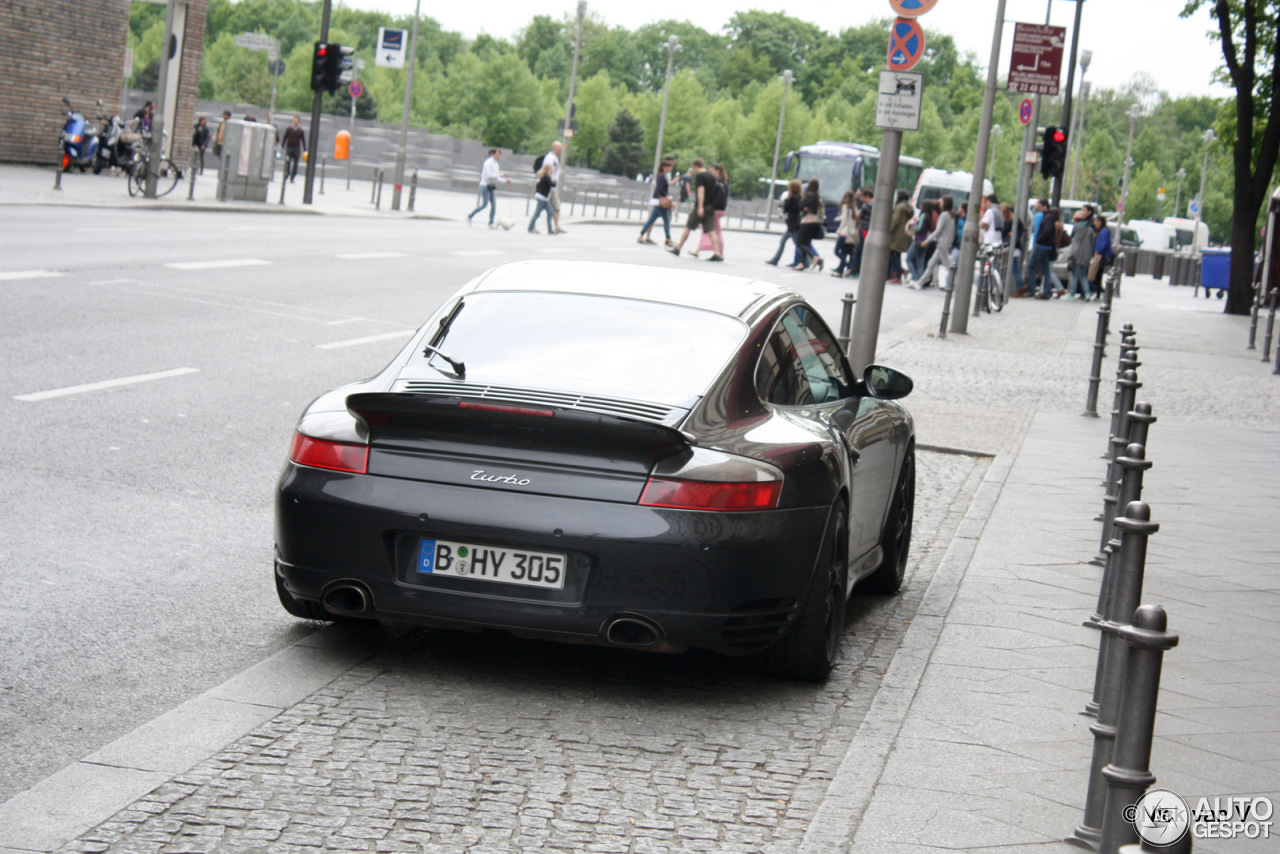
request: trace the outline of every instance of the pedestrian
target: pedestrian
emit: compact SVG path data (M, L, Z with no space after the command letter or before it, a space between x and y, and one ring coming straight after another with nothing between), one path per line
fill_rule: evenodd
M554 186L552 178L553 170L553 165L544 161L543 165L537 174L537 181L535 189L536 208L528 226L528 233L533 234L539 233L536 227L538 216L544 212L546 213L548 234L552 235L556 233L553 218L553 211L551 206L550 197Z
M986 246L1000 246L1004 240L1004 223L1003 216L996 193L991 193L982 199L982 213L980 222L982 230L982 243Z
M716 177L716 184L712 191L712 207L714 211L715 223L713 231L720 248L717 254L721 256L719 260L723 260L725 246L722 225L730 195L727 173L722 164L717 163L710 166L710 172ZM704 231L699 243L697 252L713 250L712 236Z
M688 203L691 197L692 191L692 180L690 172L688 171L680 175L677 182L679 189L679 194L674 216L678 223L678 216L684 205Z
M1012 296L1016 298L1021 298L1027 295L1022 272L1025 242L1025 234L1024 217L1018 216L1012 205L1005 205L1006 223L1006 229L1012 257L1011 269L1016 288Z
M951 251L954 244L956 232L953 212L954 200L950 194L941 196L939 215L935 227L926 240L926 244L936 248L930 257L923 274L919 280L910 284L912 288L924 289L936 284L940 288L945 286L943 271L948 269Z
M1093 224L1096 234L1094 245L1094 257L1098 262L1096 270L1092 270L1092 275L1090 280L1092 293L1095 299L1100 300L1103 292L1102 281L1107 268L1111 266L1114 256L1110 229L1102 215L1094 215Z
M909 226L914 210L910 202L910 193L905 189L898 189L895 195L895 204L891 214L889 237L890 254L887 281L891 284L901 284L904 270L901 256L912 247L912 236Z
M938 204L936 200L928 199L921 202L921 210L916 220L916 224L913 233L913 241L907 255L907 261L909 281L917 281L923 276L929 253L924 243L932 232L937 218Z
M798 179L793 179L788 182L787 193L780 205L784 222L784 232L773 257L765 262L777 267L787 241L791 240L796 250L796 259L792 264L799 262L799 251L796 243L801 214L802 184Z
M1034 238L1035 246L1033 250L1030 265L1032 270L1037 273L1040 280L1040 291L1034 298L1048 300L1051 296L1051 290L1056 293L1059 289L1054 287L1054 278L1050 267L1057 252L1058 231L1060 210L1054 205L1044 211Z
M152 128L154 109L154 102L148 99L143 106L136 111L133 117L133 121L136 131L146 136L150 135Z
M220 121L214 133L213 146L213 152L216 158L221 158L222 150L224 143L227 124L230 119L232 114L229 110L224 110Z
M1092 221L1094 212L1091 206L1085 205L1073 214L1073 227L1067 261L1068 270L1070 275L1069 299L1088 299L1090 295L1088 268L1094 254L1095 236Z
M202 116L196 120L193 131L192 144L194 151L198 152L199 158L198 173L203 175L205 152L209 144L210 134L206 118Z
M860 239L852 254L851 271L854 277L860 276L862 259L865 249L866 238L869 231L874 202L874 188L864 186L861 190L862 198L859 208L858 230Z
M286 156L286 163L283 177L291 182L295 182L299 161L303 152L307 150L305 133L301 127L301 121L300 117L295 116L290 127L286 129L281 140L281 144Z
M825 215L825 207L820 195L818 178L809 180L801 207L801 218L797 242L800 251L801 261L792 268L802 270L809 267L809 258L820 272L823 268L823 260L813 245L814 241L822 239L825 235L824 225Z
M552 184L548 199L551 206L554 222L554 234L564 233L560 226L560 214L561 202L558 187L561 168L561 158L564 148L563 144L557 140L552 143L550 151L544 156L543 165L550 163L552 168L551 175Z
M850 264L851 254L858 241L857 217L856 212L860 194L850 190L843 194L839 207L839 218L835 238L834 252L839 261L836 270L832 271L831 276L839 278L843 277ZM849 239L850 234L855 236L854 240Z
M651 200L651 210L648 218L641 230L638 242L644 244L655 244L649 234L657 220L661 218L665 234L665 245L669 247L673 246L670 225L673 202L669 177L675 166L675 158L666 158L660 162L658 171L654 179L654 184Z
M467 222L470 226L475 215L488 207L489 211L488 228L496 228L495 219L497 210L496 197L496 188L500 180L506 180L510 185L510 178L500 170L499 163L501 152L497 147L489 149L489 157L483 162L479 180L480 205L467 215Z
M701 158L695 158L691 163L690 170L694 177L689 218L679 241L667 250L678 256L693 229L700 228L705 232L711 233L715 252L711 260L724 260L719 255L719 247L714 236L715 224L714 210L711 203L711 197L717 180L706 168L705 161Z

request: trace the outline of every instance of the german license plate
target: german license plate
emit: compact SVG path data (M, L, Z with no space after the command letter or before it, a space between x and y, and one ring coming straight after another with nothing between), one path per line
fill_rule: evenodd
M494 582L558 590L563 589L566 561L566 555L424 538L421 542L417 570L421 574L470 578Z

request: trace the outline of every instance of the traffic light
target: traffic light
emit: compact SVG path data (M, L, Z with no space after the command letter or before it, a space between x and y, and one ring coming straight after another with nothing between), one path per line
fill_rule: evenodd
M327 88L327 70L331 46L322 42L316 42L314 49L310 88L314 91ZM328 91L333 92L332 87Z
M1067 150L1067 134L1065 129L1053 126L1047 126L1044 131L1041 158L1041 173L1047 178L1053 178L1061 176L1064 172Z
M321 42L316 42L313 57L311 89L318 91L322 89L332 93L344 82L350 81L351 77L353 47Z

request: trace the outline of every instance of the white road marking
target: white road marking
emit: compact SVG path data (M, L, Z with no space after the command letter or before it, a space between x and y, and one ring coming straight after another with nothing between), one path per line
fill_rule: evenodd
M364 253L341 253L334 256L337 258L347 260L360 260L409 257L408 253L396 252L366 252Z
M285 233L289 233L291 229L280 227L252 226L230 226L226 230L236 232L262 232Z
M54 278L66 276L65 272L42 270L31 270L29 271L22 271L0 272L0 281L11 281L28 279L49 278Z
M89 283L92 286L103 286L107 285L131 283L137 281L137 280L129 278L120 278L122 279L102 280Z
M336 349L399 338L406 338L414 334L415 330L404 330L392 332L316 345L317 349Z
M574 247L547 247L535 250L538 252L545 254L566 254L579 252L580 250Z
M181 262L169 263L162 265L170 268L189 271L193 270L216 269L266 265L271 265L271 261L259 259L249 258L245 259L234 259L214 261Z
M505 250L453 250L448 254L459 256L489 256L506 254Z
M86 233L126 233L141 232L145 230L140 227L82 227L76 229L77 232Z
M14 396L15 400L30 401L39 401L66 396L180 376L196 372L200 369L188 367L109 380Z
M351 317L337 320L327 321L326 324L332 326L340 325L367 320L367 318L361 317Z

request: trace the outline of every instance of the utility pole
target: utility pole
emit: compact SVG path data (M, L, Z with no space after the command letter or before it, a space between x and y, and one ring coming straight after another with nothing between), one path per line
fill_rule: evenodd
M1203 216L1204 202L1208 166L1209 152L1211 145L1217 138L1214 129L1208 128L1202 137L1205 147L1200 186L1200 192L1197 201L1197 208L1194 217L1192 236L1192 249L1194 254L1199 255L1200 251L1198 237L1198 228ZM1277 363L1280 364L1280 356Z
M1072 93L1074 85L1074 76L1084 0L1074 0L1076 5L1068 70L1068 75L1065 92L1061 126L1068 130L1067 145L1071 143L1070 131L1072 118ZM1052 189L1052 205L1059 205L1062 197L1063 181L1063 175L1059 174L1053 178Z
M1086 50L1081 53L1080 60L1081 73L1080 102L1074 122L1074 127L1068 139L1068 144L1071 151L1072 161L1071 182L1069 192L1072 199L1076 198L1076 184L1078 173L1080 154L1083 144L1083 135L1085 128L1085 114L1091 85L1084 79L1091 61L1092 51Z
M404 175L407 143L407 133L412 101L412 90L414 71L416 64L416 46L421 0L417 0L411 35L404 102L402 112L402 119L398 144L391 209L399 212ZM354 98L352 98L352 109L354 115Z
M674 56L679 47L679 40L677 35L671 34L667 40L668 59L663 94L663 98L654 156L654 164L652 174L652 179L655 183L655 187L661 159L669 94L670 83L673 67Z
M577 7L577 22L575 42L565 119L563 136L567 139L572 137L573 133L571 127L577 72L580 56L583 22L587 7L586 0L579 0Z
M185 30L187 0L167 0L164 40L159 70L157 101L154 108L152 122L149 161L144 187L144 197L155 198L158 172L166 153L164 141L167 123L172 123L173 117L166 108L169 102L169 89L170 63L176 60L180 68L181 58L177 52L182 50L184 39L179 37L175 32ZM176 114L176 96L174 102Z
M785 69L782 78L784 86L781 103L779 120L775 144L775 148L769 188L769 198L766 215L766 231L771 227L771 220L774 207L774 197L783 128L784 124L787 95L793 77L791 69Z
M322 101L322 90L315 90L313 94L313 101L310 125L308 132L310 154L307 158L304 182L303 204L312 204L314 181L317 161L318 139ZM318 41L327 44L332 0L323 0L321 27Z
M956 274L955 301L949 331L958 334L967 334L967 322L972 311L971 298L974 272L980 236L980 211L987 154L998 75L1001 41L1007 0L999 0L979 130L978 144L975 156L970 194L970 206L962 238L959 264Z
M1119 208L1120 220L1121 224L1127 221L1127 200L1129 189L1131 168L1134 162L1131 155L1136 121L1141 114L1141 106L1135 102L1128 111L1131 125L1126 156L1124 163L1123 186Z

